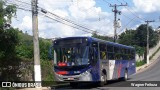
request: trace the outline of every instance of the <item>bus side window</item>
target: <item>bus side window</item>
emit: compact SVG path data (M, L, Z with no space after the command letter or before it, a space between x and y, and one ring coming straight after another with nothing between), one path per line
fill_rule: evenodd
M101 42L99 48L100 46L100 59L105 60L106 60L107 56L106 49L106 44L103 44Z
M135 59L135 51L133 50L131 50L131 58L132 60Z
M115 59L114 48L112 45L107 45L107 50L108 60L114 60Z
M120 48L117 46L114 47L115 59L117 60L121 60L121 57Z

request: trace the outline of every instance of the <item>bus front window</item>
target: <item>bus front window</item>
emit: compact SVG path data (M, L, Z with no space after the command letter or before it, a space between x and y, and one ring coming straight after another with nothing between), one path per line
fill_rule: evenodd
M55 63L57 66L72 66L85 65L89 64L88 54L89 50L87 46L85 47L59 47L55 48L56 57L55 60L56 60Z

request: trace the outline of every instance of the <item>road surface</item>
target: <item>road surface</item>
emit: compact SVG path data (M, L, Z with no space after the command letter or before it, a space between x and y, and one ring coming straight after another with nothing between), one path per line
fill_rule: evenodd
M72 89L85 89L100 90L160 90L160 87L131 87L131 82L129 81L140 81L135 83L138 85L139 84L143 84L146 82L140 82L143 81L147 81L147 83L150 83L150 81L156 81L160 81L160 56L154 63L142 71L139 72L133 75L129 76L129 80L125 82L126 81L119 81L117 80L113 81L109 81L108 84L103 87L98 87L98 86L94 84L88 85L83 85L76 88L73 88L68 85L64 86L54 87L51 88L54 89L58 89L62 90L67 89L71 90ZM155 85L155 84L156 83L152 82L151 83ZM158 82L159 84L157 85L160 85L160 82ZM122 87L125 86L127 87Z

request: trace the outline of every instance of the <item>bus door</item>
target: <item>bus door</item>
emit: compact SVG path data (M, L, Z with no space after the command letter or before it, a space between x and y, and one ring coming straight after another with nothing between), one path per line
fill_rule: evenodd
M118 68L117 69L118 65L118 61L117 63L115 59L114 46L112 45L107 45L107 55L109 63L109 76L108 74L110 80L111 79L116 79L117 78L117 74Z
M92 44L89 51L89 57L91 64L92 68L91 72L92 76L92 80L95 81L99 81L100 79L100 75L99 70L100 72L99 68L100 69L99 65L100 63L98 57L99 56L98 51L98 43L96 42L92 42Z
M116 73L116 78L120 78L121 77L122 69L122 63L123 65L122 60L122 59L121 55L122 57L121 48L117 46L114 46L114 49L115 59L116 71L117 75Z

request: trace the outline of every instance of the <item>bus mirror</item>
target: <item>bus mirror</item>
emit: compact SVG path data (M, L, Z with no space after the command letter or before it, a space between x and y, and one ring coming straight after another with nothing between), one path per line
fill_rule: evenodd
M48 59L51 60L53 60L53 51L52 53L53 48L52 45L49 49L48 55Z

